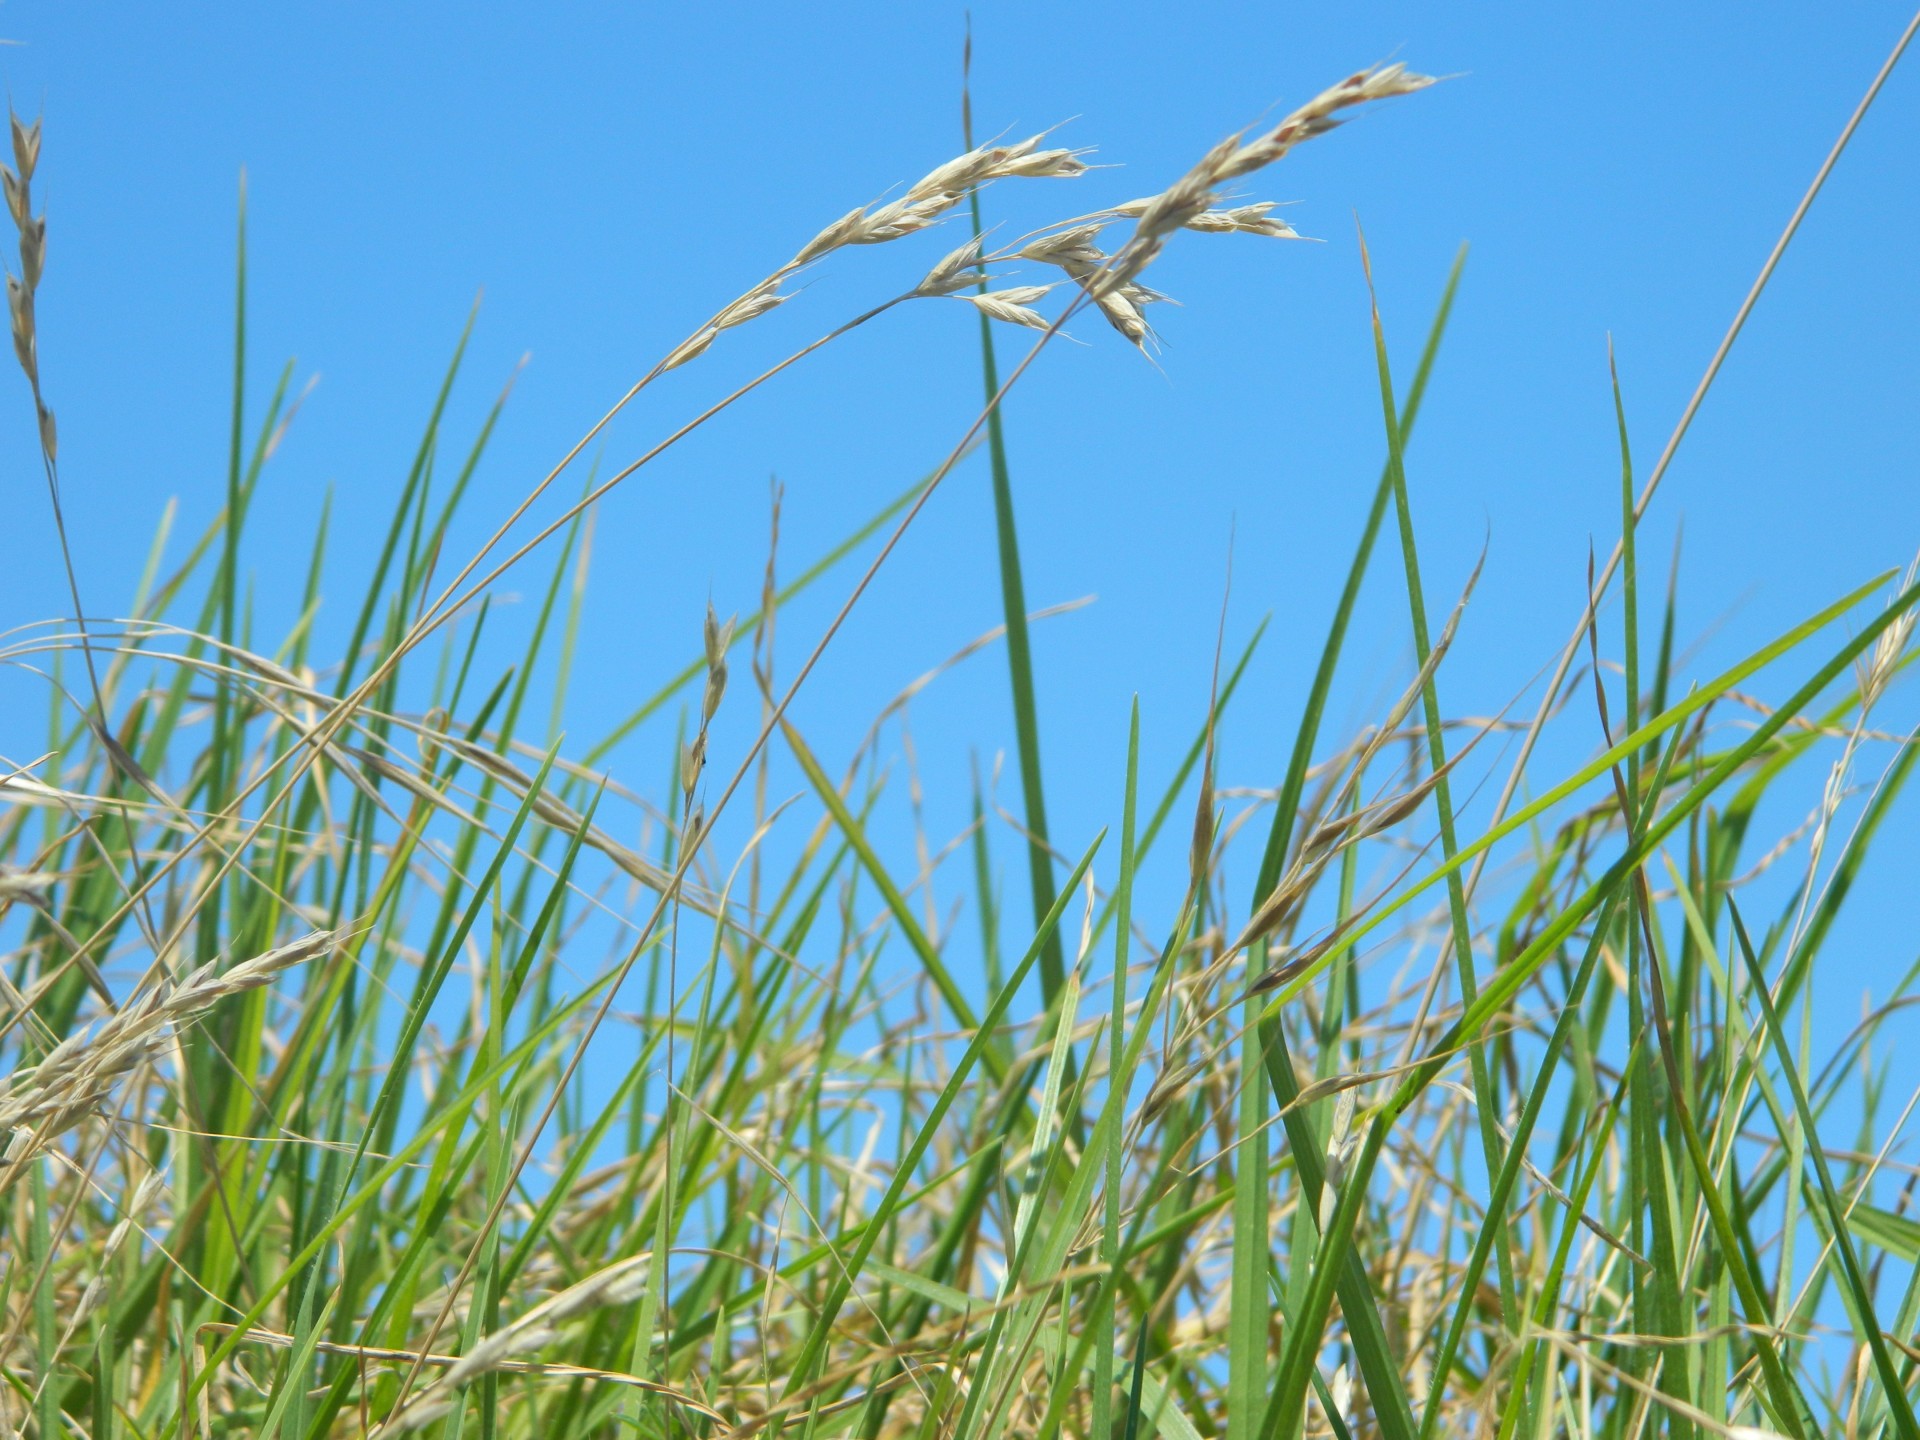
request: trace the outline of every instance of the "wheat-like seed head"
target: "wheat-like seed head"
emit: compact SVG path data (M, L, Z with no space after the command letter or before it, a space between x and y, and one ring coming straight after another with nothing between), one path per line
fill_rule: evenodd
M93 1030L76 1030L52 1048L36 1065L17 1072L0 1087L0 1131L13 1132L8 1159L32 1153L98 1109L110 1096L116 1082L139 1065L164 1054L178 1028L223 998L263 987L295 965L332 950L341 942L338 932L320 931L222 970L212 961L175 983L165 982L102 1020Z
M44 271L46 248L46 217L33 215L30 183L37 164L41 143L41 122L37 119L29 126L10 110L11 139L17 171L0 163L0 186L17 231L21 273L18 278L8 274L7 282L10 322L16 357L33 391L40 442L49 466L57 460L57 429L53 415L40 393L34 296Z
M15 175L11 168L0 164L0 187L4 187L5 198L10 213L17 227L25 224L30 217L30 200L27 183Z
M9 274L7 285L12 337L18 362L32 385L37 389L39 383L34 312L34 291L20 280Z
M777 293L778 278L770 278L723 310L714 322L714 329L724 329L743 324L775 309L789 297Z
M728 675L726 656L731 645L737 618L731 617L722 625L709 602L704 619L703 636L707 674L702 706L702 727L709 723L717 712L725 691Z
M1116 289L1133 280L1158 254L1171 234L1184 227L1207 224L1204 218L1217 202L1217 187L1279 161L1296 145L1335 128L1340 112L1377 100L1411 93L1434 83L1433 78L1415 73L1398 64L1357 73L1324 91L1283 119L1273 130L1249 143L1238 133L1217 143L1198 163L1168 189L1141 202L1135 232L1109 266L1101 283L1102 289Z
M680 774L682 789L687 795L691 795L705 766L707 740L706 733L703 728L682 751Z
M1876 704L1897 670L1920 619L1920 611L1908 609L1884 629L1877 638L1870 656L1856 665L1862 716ZM1920 576L1920 556L1910 564L1901 582L1902 590L1911 587Z
M1276 238L1294 239L1299 237L1292 227L1270 214L1277 202L1265 201L1234 207L1204 210L1186 221L1183 228L1202 233L1244 233ZM1136 218L1145 213L1152 202L1153 196L1114 207L1115 216Z
M630 1304L646 1289L651 1256L638 1256L619 1261L540 1303L483 1339L374 1431L376 1438L417 1430L449 1414L458 1402L454 1392L470 1381L559 1340L558 1323L595 1309Z
M1151 332L1141 307L1166 298L1136 282L1175 229L1298 239L1292 227L1272 215L1273 201L1216 208L1218 185L1278 160L1296 144L1335 127L1340 110L1421 88L1432 82L1397 65L1358 73L1323 92L1254 142L1237 133L1218 143L1203 160L1165 192L1104 211L1092 224L1080 224L1029 243L1016 255L1059 268L1084 290L1111 325L1138 347ZM677 369L706 352L721 331L769 312L787 299L777 291L784 278L844 247L885 243L933 226L969 193L996 180L1011 178L1072 178L1088 171L1079 151L1063 148L1040 149L1043 134L1012 145L981 145L932 169L895 201L851 210L818 232L784 267L727 307L668 354L658 372ZM912 298L949 297L973 284L982 259L978 239L949 252L909 294ZM992 319L1045 330L1044 318L1005 293L964 297ZM1095 243L1104 225L1126 217L1136 220L1134 235L1111 257Z
M960 295L954 297L970 304L992 319L1045 331L1050 324L1044 316L1029 307L1048 293L1053 286L1013 286L984 294Z
M41 142L41 120L37 117L30 127L23 124L17 113L10 113L12 143L22 182L30 181L36 168Z
M818 233L795 257L788 268L799 268L845 246L881 243L928 228L975 188L1006 178L1073 178L1088 169L1072 149L1038 149L1043 136L1036 135L1011 146L980 146L935 168L914 185L898 200L869 209L853 210Z
M973 272L980 261L983 238L976 236L941 259L928 273L914 290L914 295L921 297L943 297L976 283L979 277Z

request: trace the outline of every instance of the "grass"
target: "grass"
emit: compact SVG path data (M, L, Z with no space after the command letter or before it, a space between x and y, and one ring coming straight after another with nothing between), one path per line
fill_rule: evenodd
M997 183L1078 176L1079 158L1034 142L969 148L889 204L851 212L685 339L588 432L470 557L446 550L494 421L464 443L442 431L456 351L358 603L339 608L322 524L281 641L255 636L246 565L249 511L289 416L289 374L264 404L247 394L244 208L231 443L222 510L184 544L164 525L124 619L52 622L7 636L6 659L48 677L48 736L0 780L5 1166L0 1172L0 1418L40 1437L745 1435L980 1440L1499 1436L1916 1436L1920 1218L1881 1057L1912 999L1910 974L1829 1051L1816 1052L1808 1015L1832 933L1917 754L1874 715L1908 665L1920 585L1876 575L1717 675L1684 670L1673 601L1644 587L1635 530L1700 398L1639 491L1620 391L1621 536L1531 721L1449 721L1441 696L1459 603L1423 588L1414 429L1455 301L1457 264L1403 389L1376 308L1382 471L1279 779L1222 784L1215 741L1261 636L1224 662L1172 774L1144 774L1137 706L1108 832L1063 837L1045 821L1039 710L1000 401L1075 315L1101 314L1128 344L1146 339L1144 271L1181 229L1285 235L1263 206L1219 207L1219 187L1272 164L1344 111L1424 84L1395 67L1351 76L1259 137L1232 136L1162 194L987 250L981 212ZM787 299L784 281L848 245L906 240L967 204L975 236L904 294L828 332L737 394L901 303L962 300L980 311L986 407L937 470L783 586L772 555L761 609L689 639L689 664L598 741L558 744L590 564L592 503L731 400L561 503L555 487L634 394ZM1008 834L975 793L971 827L894 855L893 708L852 756L822 754L788 705L930 494L986 439L1025 813ZM1324 727L1357 607L1391 511L1415 669L1395 703L1353 735ZM13 319L58 515L57 441L35 362L37 130L17 125L8 192L24 242ZM847 597L799 660L773 640L781 607L822 584ZM929 873L948 854L968 856L977 933L933 912ZM489 630L489 596L508 573L539 597L519 654ZM1183 887L1136 887L1172 828L1191 837ZM757 706L759 739L741 755L708 748L717 711ZM1048 320L1038 288L997 281L1011 258L1058 271L1066 303ZM609 781L613 748L658 756L651 796ZM1566 774L1539 773L1547 732L1599 743ZM1006 854L1031 883L1030 917L996 905ZM1810 787L1819 797L1806 827L1774 835L1762 823ZM1003 376L993 326L1033 335ZM349 639L318 654L322 604ZM1498 771L1492 809L1456 800Z

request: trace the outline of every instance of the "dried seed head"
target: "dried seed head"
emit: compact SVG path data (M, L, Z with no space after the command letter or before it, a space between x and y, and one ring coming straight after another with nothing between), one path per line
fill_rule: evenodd
M1070 264L1099 265L1109 258L1092 243L1099 238L1102 226L1095 224L1076 227L1034 240L1017 252L1020 257L1038 262L1064 266Z
M947 295L975 283L978 278L974 271L979 259L982 237L975 237L940 260L913 291L916 295L928 297Z
M863 216L862 222L848 238L850 244L870 244L881 243L912 234L929 227L943 214L957 204L963 191L949 195L944 193L918 199L911 197L879 207Z
M39 407L38 416L40 438L46 457L49 461L57 461L57 433L54 415L50 408L43 404Z
M1041 137L1035 136L1011 146L980 146L937 167L913 186L908 193L909 200L960 196L968 190L992 177L998 168L1034 152Z
M341 937L336 931L318 931L220 970L218 961L208 961L154 1001L153 1008L158 1014L172 1018L184 1017L205 1009L220 999L264 986L286 970L338 947Z
M798 253L791 263L794 267L802 266L832 251L852 242L852 237L859 229L865 218L865 208L855 209L824 229Z
M1010 286L991 292L991 297L1012 305L1031 305L1044 297L1054 287L1050 285L1029 285L1027 286Z
M716 613L709 601L703 624L703 641L706 661L709 669L723 666L725 657L730 649L736 625L736 617L731 617L723 624L718 621Z
M1115 329L1136 346L1142 346L1151 330L1137 306L1125 293L1097 294L1094 301L1103 315Z
M148 1173L122 1208L121 1216L111 1229L104 1244L96 1251L96 1264L103 1272L117 1254L134 1228L139 1218L162 1187L160 1173L155 1171ZM107 1296L106 1275L97 1273L89 1282L72 1311L69 1325L77 1325L93 1313Z
M1029 307L1031 303L1043 297L1052 286L1021 286L981 295L960 295L955 297L974 306L990 318L1041 330L1047 329L1050 324L1046 317Z
M1268 201L1230 208L1208 210L1188 222L1186 228L1203 233L1244 233L1276 238L1297 239L1299 234L1283 221L1271 215L1275 202Z
M13 339L17 357L30 382L36 386L38 382L33 301L33 293L17 279L9 274L7 285Z
M645 1292L651 1257L639 1256L618 1262L559 1293L542 1308L551 1320L562 1320L594 1308L629 1304Z
M29 221L20 226L19 250L24 282L29 289L36 289L43 272L46 226L43 216Z
M264 985L291 965L334 945L333 932L319 932L215 974L217 961L202 967L177 985L151 991L89 1029L74 1032L51 1049L38 1065L15 1073L0 1090L0 1128L29 1130L28 1145L46 1144L86 1118L109 1099L117 1078L160 1055L173 1043L168 1032L224 997Z
M1073 178L1085 173L1089 167L1077 158L1076 152L1066 149L1053 149L1015 158L1000 169L999 176L1031 178Z
M936 168L908 191L910 201L946 196L956 200L974 187L1002 178L1070 178L1084 173L1087 168L1070 149L1039 150L1042 135L1036 135L1010 146L981 146Z
M0 186L4 191L8 208L17 227L23 227L29 219L31 206L28 182L17 177L11 168L0 164Z
M1296 145L1335 127L1337 113L1379 99L1410 93L1433 83L1432 78L1409 72L1401 64L1356 73L1318 95L1282 120L1272 131L1247 144L1239 133L1225 138L1168 190L1135 205L1139 215L1134 233L1104 273L1099 289L1116 289L1132 281L1156 257L1173 231L1195 224L1216 203L1216 187L1278 161Z
M1134 345L1142 347L1151 330L1140 311L1142 305L1167 298L1138 284L1108 285L1106 268L1110 257L1090 243L1100 233L1099 225L1088 225L1037 241L1020 252L1022 256L1058 266L1086 292L1110 324Z
M377 1436L386 1434L390 1431L398 1433L421 1429L449 1415L456 1406L452 1398L411 1405L375 1432Z
M776 308L788 298L777 293L778 277L765 282L723 310L712 326L716 330L734 327L763 315Z
M720 705L728 679L727 656L736 623L732 616L722 625L709 602L704 621L704 644L708 671L702 707L702 727L712 720Z
M1883 694L1900 665L1920 618L1920 611L1909 609L1885 628L1877 638L1871 654L1863 663L1855 662L1862 714L1872 708ZM1909 589L1920 575L1920 557L1915 558L1901 581L1901 589Z
M1197 888L1204 883L1211 865L1213 840L1215 835L1215 792L1212 773L1212 756L1210 751L1201 779L1200 793L1196 811L1190 853L1190 874L1193 885Z
M605 1285L599 1292L598 1304L610 1307L630 1304L639 1299L646 1289L648 1278L645 1271L636 1269L619 1276Z
M662 363L661 368L663 373L685 364L706 351L712 344L718 333L718 327L709 326L682 343Z
M1232 179L1277 161L1297 144L1337 128L1339 112L1381 99L1412 93L1435 83L1434 78L1408 71L1404 65L1397 64L1356 73L1326 90L1283 119L1274 130L1243 147L1221 166L1218 180Z
M791 262L796 268L846 245L882 243L929 227L974 188L1002 178L1070 178L1088 169L1073 150L1039 150L1040 135L1009 146L982 146L941 164L908 189L901 199L873 208L852 211L819 233Z
M445 1372L438 1384L444 1388L454 1388L516 1356L544 1347L559 1337L554 1330L546 1326L532 1325L502 1330L479 1341L471 1351Z
M41 120L37 117L30 127L23 126L17 113L10 113L13 150L22 181L30 181L36 167L41 143Z
M1088 264L1069 259L1061 265L1090 296L1101 313L1115 329L1136 346L1143 346L1150 329L1138 306L1148 298L1160 299L1157 294L1137 285L1130 284L1111 289L1102 288L1101 279L1104 273L1100 263Z
M696 786L705 764L706 735L703 729L683 750L681 762L681 781L683 792L690 795Z

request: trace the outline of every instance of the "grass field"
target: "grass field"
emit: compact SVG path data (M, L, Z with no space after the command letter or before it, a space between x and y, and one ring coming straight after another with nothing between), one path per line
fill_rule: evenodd
M386 531L364 596L331 588L327 528L273 576L301 617L283 637L257 634L245 549L249 510L295 407L236 382L223 507L202 534L159 533L134 597L6 635L4 658L47 708L45 744L0 770L4 1169L0 1169L0 1427L33 1437L765 1435L961 1440L1723 1436L1920 1436L1910 1396L1920 1355L1920 1182L1880 1060L1914 998L1907 975L1847 1035L1815 1044L1809 996L1836 960L1826 943L1919 751L1875 710L1912 660L1916 576L1876 575L1719 674L1688 671L1663 556L1653 580L1634 533L1693 411L1651 467L1621 440L1619 532L1559 655L1516 657L1510 713L1456 720L1445 704L1448 647L1471 600L1422 586L1416 478L1402 462L1454 303L1450 282L1411 373L1395 375L1376 313L1382 463L1353 553L1283 771L1223 778L1214 737L1255 647L1222 652L1175 771L1146 774L1136 741L1099 835L1049 830L1010 455L995 406L1072 320L1097 344L1149 344L1152 263L1166 244L1289 232L1267 205L1220 201L1364 105L1417 105L1425 80L1396 66L1347 78L1269 130L1231 136L1167 190L1122 208L1076 215L1077 155L1041 139L968 150L886 204L848 212L674 348L608 413L795 294L794 280L852 245L921 243L932 267L916 290L846 322L754 383L900 304L971 304L980 316L985 407L939 468L825 556L771 556L759 609L686 637L688 665L607 737L550 745L573 672L595 502L686 434L582 485L590 430L473 555L446 545L489 437L441 432L457 354ZM1001 595L1021 812L900 847L899 731L884 714L856 754L815 750L788 705L935 488L982 449L997 505ZM1362 582L1402 593L1415 668L1370 725L1336 734L1325 720ZM16 121L6 191L22 247L11 307L60 542L57 429L37 371L40 128ZM993 248L979 238L994 186L1048 184L1071 220ZM488 602L511 578L536 613L525 653L501 659ZM831 627L774 641L779 611L804 590L846 597ZM1165 851L1185 852L1183 892L1135 899L1135 872ZM652 794L608 782L608 755L652 744ZM708 751L721 708L757 715L757 745ZM247 373L243 216L235 375Z

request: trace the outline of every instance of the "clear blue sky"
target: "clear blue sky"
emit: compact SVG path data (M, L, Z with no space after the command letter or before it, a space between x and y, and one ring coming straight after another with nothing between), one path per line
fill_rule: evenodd
M1432 592L1449 599L1486 540L1487 573L1445 686L1450 710L1497 708L1550 658L1579 610L1587 551L1616 533L1618 472L1605 355L1613 334L1639 457L1649 464L1783 222L1904 21L1902 5L1044 5L975 3L975 119L985 133L1050 127L1120 170L988 196L991 223L1064 216L1162 187L1220 136L1383 58L1454 78L1311 145L1252 185L1323 245L1186 237L1155 271L1165 348L1155 369L1092 321L1009 402L1009 439L1033 604L1098 594L1099 604L1040 628L1041 707L1058 834L1075 849L1113 810L1128 696L1141 692L1151 762L1163 766L1201 717L1229 537L1236 548L1230 641L1275 616L1223 754L1223 782L1273 784L1383 450L1353 217L1365 224L1403 376L1457 246L1473 246L1456 320L1409 464ZM285 614L324 486L337 487L338 594L354 594L354 535L385 516L470 303L486 294L449 433L466 435L524 351L531 357L476 486L475 524L504 510L666 346L830 220L958 152L959 4L553 6L61 5L20 0L0 10L0 65L17 104L47 114L38 190L50 216L40 342L89 607L120 614L162 503L179 495L185 533L220 503L227 417L235 184L244 165L251 189L253 382L262 392L288 356L319 382L271 474L250 550L265 614ZM1920 389L1920 54L1889 85L1787 259L1671 475L1642 544L1662 559L1684 518L1683 635L1720 624L1702 666L1802 616L1920 545L1913 416ZM958 305L916 307L826 352L604 505L571 733L590 739L695 649L702 604L751 609L763 554L768 476L786 482L789 568L830 543L940 457L978 408L973 326ZM973 462L940 495L799 709L835 766L887 696L998 619L986 469ZM761 364L914 278L958 233L830 264L797 301L681 373L611 433L606 458L619 461ZM0 624L64 613L22 392L0 408L12 499ZM963 777L969 751L1012 745L998 653L951 678L916 712L915 741L935 779ZM1342 719L1404 677L1407 647L1398 579L1383 567ZM616 762L649 790L664 767L659 735ZM787 619L788 652L823 622L827 594ZM958 828L964 794L933 786L935 828Z

